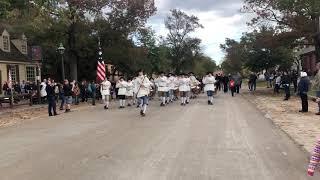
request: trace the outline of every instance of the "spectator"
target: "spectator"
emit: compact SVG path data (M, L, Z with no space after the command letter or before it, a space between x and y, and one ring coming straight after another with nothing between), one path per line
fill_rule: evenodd
M79 103L80 88L78 82L75 82L73 88L73 92L75 99L75 105L78 105Z
M24 94L26 93L26 89L25 88L26 84L24 80L23 80L21 84L20 85L21 93Z
M49 116L54 116L58 115L56 111L56 104L55 93L54 91L55 87L53 83L52 84L51 80L48 80L47 84L46 89L48 104L48 110Z
M59 94L61 102L60 106L60 110L64 110L65 102L64 88L63 90L64 85L62 84L57 85L59 86Z
M6 96L10 93L8 93L9 91L9 87L8 82L4 82L4 84L2 88L3 91L5 96Z
M236 73L236 74L232 76L233 81L234 79L235 87L235 91L238 95L240 93L240 89L242 81L242 79L240 73Z
M82 81L80 88L81 98L81 102L87 102L87 88L86 81Z
M42 103L46 101L45 100L47 95L46 89L47 81L48 80L44 79L40 86L40 94L42 102Z
M299 76L297 72L296 71L292 71L290 76L291 80L292 85L293 84L295 94L297 92L298 84L298 78Z
M65 110L66 108L65 112L67 113L71 111L72 97L72 87L69 82L70 81L66 80L64 81L63 90L65 98L66 107Z
M278 73L276 76L274 90L275 93L279 94L281 92L279 92L281 84L281 75Z
M320 62L318 63L317 63L316 67L318 71L314 79L313 83L313 87L316 91L317 100L319 109L318 111L319 112L315 114L318 115L320 115Z
M250 75L250 79L249 82L250 80L250 85L249 90L251 91L255 91L256 89L256 87L257 75L253 73Z
M94 81L92 81L90 85L91 89L91 91L92 97L91 95L92 99L92 105L95 106L96 96L96 89L97 89L96 85Z
M298 87L298 94L300 95L302 104L302 110L298 111L301 112L308 112L308 94L310 83L310 81L308 77L306 72L301 72L301 77Z
M289 100L291 95L290 94L290 85L291 79L287 72L284 72L284 74L281 79L282 81L281 83L283 87L285 92L285 96L284 101L285 101Z

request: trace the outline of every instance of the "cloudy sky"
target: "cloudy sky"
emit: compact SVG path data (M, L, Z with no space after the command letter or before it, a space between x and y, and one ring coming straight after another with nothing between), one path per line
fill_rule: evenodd
M169 13L170 9L178 8L182 10L188 14L192 14L197 16L200 20L200 23L205 27L202 29L200 29L193 35L202 39L202 48L204 52L218 63L222 61L224 56L223 52L220 50L219 45L224 42L225 38L230 38L239 39L242 33L248 30L246 23L249 19L249 15L247 14L240 13L240 9L243 5L243 0L155 0L158 11L156 15L149 19L148 25L149 23L157 33L159 35L165 36L167 32L164 25L164 20Z

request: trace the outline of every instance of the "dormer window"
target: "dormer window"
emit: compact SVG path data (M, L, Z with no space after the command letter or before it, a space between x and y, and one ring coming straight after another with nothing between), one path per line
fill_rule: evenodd
M10 51L10 48L9 50L10 46L10 43L9 36L3 36L3 50L6 51Z
M27 48L26 44L22 44L21 46L21 50L23 54L26 54L27 52Z

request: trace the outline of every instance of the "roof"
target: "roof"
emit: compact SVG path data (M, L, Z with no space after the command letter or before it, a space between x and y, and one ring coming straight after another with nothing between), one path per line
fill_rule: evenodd
M1 49L0 50L0 60L11 61L12 61L29 62L30 60L27 55L22 54L15 46L10 40L10 52L6 52Z

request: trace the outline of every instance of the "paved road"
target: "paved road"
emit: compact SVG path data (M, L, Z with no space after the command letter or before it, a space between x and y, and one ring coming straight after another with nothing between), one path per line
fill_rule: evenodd
M137 114L137 108L128 108L124 110L114 109L106 112L99 107L93 108L80 112L75 112L48 119L35 120L15 127L0 129L0 180L119 180L203 180L302 180L307 179L305 169L308 155L303 152L283 133L272 125L255 107L240 96L234 98L221 94L215 100L215 106L206 106L205 96L193 101L191 105L184 107L172 104L168 107L160 108L154 101L147 117L141 119Z

